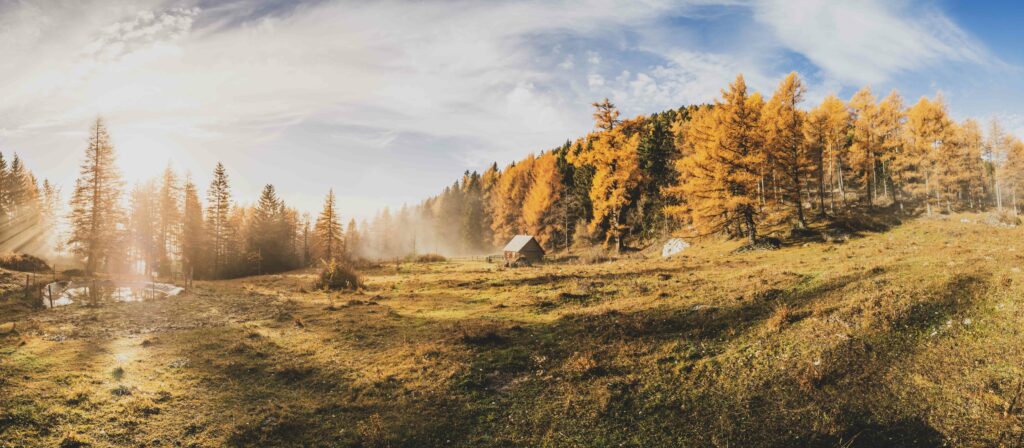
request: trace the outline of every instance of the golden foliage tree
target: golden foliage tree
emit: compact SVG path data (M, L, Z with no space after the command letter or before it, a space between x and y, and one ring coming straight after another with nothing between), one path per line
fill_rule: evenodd
M561 229L556 212L556 207L562 196L561 186L562 180L554 153L549 152L538 157L534 164L533 181L526 195L523 207L523 216L528 232L536 237L543 247L549 247L557 232Z
M617 120L619 113L607 99L601 103L595 103L595 127L602 130L591 136L590 149L570 154L566 160L577 166L588 166L594 169L589 197L592 205L592 217L589 227L592 233L600 227L606 225L609 231L606 235L606 243L613 243L616 250L620 252L623 246L622 236L623 230L622 225L623 211L630 202L633 191L639 183L640 173L638 150L641 140L639 120L632 120L622 123Z
M824 216L824 201L826 190L829 194L830 208L834 213L836 207L835 198L836 188L843 192L842 169L842 163L846 150L845 146L846 132L849 125L849 113L844 102L832 94L824 99L820 105L810 112L806 132L807 137L814 148L811 158L816 162L817 167L815 171L818 177L819 213Z
M762 116L765 149L774 167L781 172L780 183L789 196L788 200L793 207L799 228L807 228L803 210L803 185L811 160L803 133L805 113L797 109L805 90L795 71L788 75L779 85L776 91L765 106Z
M852 113L852 143L849 150L849 162L852 170L851 177L858 179L863 187L862 201L868 208L872 206L875 192L876 162L881 152L882 138L878 135L881 130L879 123L880 115L876 100L869 87L865 87L854 94L849 103L849 108Z
M678 163L681 181L680 187L669 191L687 202L686 209L695 226L703 233L712 233L724 230L734 234L745 233L752 243L757 239L757 224L758 186L762 167L766 160L760 123L763 101L758 94L748 95L744 79L741 74L723 93L713 108L698 111L689 124L684 139L689 147L683 148L683 156Z
M928 215L932 214L932 203L944 196L951 177L949 171L945 169L948 165L944 164L946 157L953 155L949 153L951 146L947 140L950 134L950 122L944 105L941 100L935 101L923 97L907 111L908 118L906 131L907 143L906 149L897 160L904 176L904 189L911 198L923 201Z
M531 155L518 163L509 165L501 174L493 188L490 195L492 201L491 214L491 228L493 232L494 244L500 247L509 241L511 237L524 231L527 227L523 217L523 206L532 181L532 172L536 156Z

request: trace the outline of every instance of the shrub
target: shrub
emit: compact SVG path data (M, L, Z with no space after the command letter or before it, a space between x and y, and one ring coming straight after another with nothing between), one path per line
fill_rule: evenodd
M51 268L45 261L33 255L14 253L0 255L0 267L11 270L26 272L36 272L47 271Z
M420 263L425 263L444 262L448 260L442 255L435 253L426 253L428 254L423 254L416 257L416 261Z
M334 260L324 263L324 268L320 271L319 276L315 285L317 289L332 290L344 289L357 290L363 286L361 278L352 267L347 264Z

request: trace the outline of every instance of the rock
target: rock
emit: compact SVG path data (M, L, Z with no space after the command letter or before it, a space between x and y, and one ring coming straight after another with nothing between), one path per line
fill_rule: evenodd
M681 252L686 249L690 247L689 243L680 238L671 238L663 245L662 254L662 258L668 258Z

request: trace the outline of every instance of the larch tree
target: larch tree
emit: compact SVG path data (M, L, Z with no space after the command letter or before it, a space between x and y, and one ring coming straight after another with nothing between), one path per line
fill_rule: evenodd
M528 232L536 237L543 247L552 247L557 241L558 233L562 228L558 213L558 205L561 200L561 176L556 164L557 160L554 154L549 152L538 157L534 165L533 181L526 195L523 207L523 218L526 224Z
M875 116L875 134L879 140L878 142L880 178L882 196L888 196L895 202L899 202L902 210L902 203L896 199L898 188L895 184L898 176L893 169L894 160L898 158L905 149L906 140L903 134L906 116L902 98L897 91L893 89L878 105Z
M120 199L122 192L122 181L114 160L115 156L114 149L110 136L102 119L97 117L89 134L89 142L71 200L71 212L70 221L72 232L69 240L74 245L75 253L85 258L85 271L88 276L94 274L111 255L111 251L117 239L117 224L121 218Z
M642 123L638 120L630 120L624 123L618 120L619 111L606 99L600 103L595 103L595 126L599 131L590 138L592 144L589 149L571 155L568 160L576 166L586 166L594 168L589 196L592 207L592 217L588 227L592 234L600 228L607 228L605 243L613 243L617 252L623 249L624 212L640 182L640 170L638 152L641 140Z
M829 95L822 102L808 114L805 129L805 137L811 147L809 151L815 177L818 196L818 212L821 217L825 217L825 197L827 191L829 198L829 207L834 213L835 207L835 176L837 160L841 161L846 132L849 122L849 114L844 103L838 98L833 95Z
M342 238L342 230L336 206L335 196L332 188L325 199L324 204L315 224L315 234L317 238L317 245L325 261L334 260L341 256L340 249Z
M876 163L881 152L881 145L882 139L879 135L881 128L878 123L880 116L875 97L869 88L865 87L854 94L849 103L849 108L852 114L852 143L849 149L849 162L852 170L851 177L858 179L863 188L862 202L869 208L873 205L874 200L877 170Z
M959 147L957 164L959 172L957 173L958 199L962 202L966 201L971 210L978 207L985 192L986 167L982 158L984 139L980 124L975 120L969 119L964 121L961 125L956 127L956 134L953 141Z
M226 170L222 163L218 162L215 168L213 178L207 193L206 230L208 243L212 244L210 251L212 276L217 277L222 275L232 251L233 235L231 223L231 214L232 208L230 186Z
M1003 185L1002 178L1005 172L1004 167L1007 161L1011 147L1012 139L1004 131L1001 125L997 120L993 119L990 123L985 145L983 157L992 165L990 179L991 188L994 194L992 199L998 210L1002 210L1004 205L1003 200Z
M805 89L794 71L788 75L779 85L776 91L765 106L761 117L764 130L764 144L769 158L777 170L782 172L781 183L793 208L798 227L802 229L807 227L803 209L803 183L811 164L811 157L803 134L805 114L797 108L802 99Z
M522 215L522 206L525 201L526 195L532 182L532 171L535 160L535 155L531 154L518 163L512 164L504 169L492 191L491 196L493 201L492 210L491 224L494 246L503 247L513 236L526 230L526 225Z
M905 181L904 188L910 197L924 202L927 214L932 214L932 201L940 197L939 193L945 190L948 171L944 169L943 159L949 147L947 140L950 132L950 123L944 106L941 101L934 101L923 97L907 111L907 150L902 153L900 167L904 171Z
M686 127L686 147L678 164L681 182L679 188L671 190L687 203L685 209L700 233L708 234L723 231L736 235L745 234L751 243L756 243L759 199L758 186L765 158L760 121L763 102L759 94L749 95L741 74L722 94L722 98L715 102L714 108L698 111Z
M1012 136L1004 135L1002 144L1005 146L1002 149L1003 162L999 165L999 170L997 174L1000 187L1005 198L1003 201L1008 202L1011 209L1014 214L1019 213L1017 194L1018 191L1024 191L1024 142L1017 138ZM1003 206L1008 205L1004 203Z
M593 116L595 120L595 127L600 130L609 131L613 129L621 123L619 119L620 113L616 107L608 98L604 98L602 101L593 103L592 105L595 109Z

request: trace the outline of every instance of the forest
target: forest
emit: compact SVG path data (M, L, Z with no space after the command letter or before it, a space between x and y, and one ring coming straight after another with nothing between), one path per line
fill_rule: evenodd
M993 208L1017 214L1016 194L1024 175L1024 143L1003 131L997 120L990 123L986 133L974 118L959 123L950 117L943 99L922 97L909 108L896 90L880 99L866 86L846 101L831 94L809 110L802 107L805 88L796 73L789 74L769 97L749 91L741 74L715 102L621 120L617 108L607 100L594 104L595 130L585 136L500 168L496 163L482 173L468 172L439 194L394 216L384 209L369 225L365 241L379 241L374 252L396 257L415 249L400 222L421 221L426 240L437 240L448 252L467 253L491 250L518 233L535 234L548 250L571 250L575 246L602 244L614 250L640 246L673 234L691 237L719 234L755 241L761 228L805 228L809 220L829 220L842 215L894 208L907 215ZM406 241L405 247L387 247L387 243Z
M805 229L810 221L826 221L854 213L894 210L907 215L990 209L1017 214L1016 192L1024 178L1024 144L992 121L985 132L973 118L958 123L949 116L943 99L923 97L909 107L895 90L879 100L867 86L845 101L831 94L814 107L804 109L805 88L796 73L789 74L769 97L749 91L741 74L716 101L624 120L609 99L594 104L595 129L589 134L499 168L496 162L481 173L467 172L437 195L397 210L383 209L371 220L344 219L332 189L316 217L287 205L270 183L251 206L233 197L227 168L218 163L206 191L168 166L160 177L127 187L117 167L115 149L105 122L99 118L92 125L81 168L65 213L60 188L45 180L41 184L17 156L0 160L0 199L4 247L16 251L70 256L83 263L85 274L108 273L225 278L290 270L329 260L398 259L430 252L458 255L490 254L516 234L534 234L547 250L558 252L599 245L616 252L638 248L673 234L691 238L720 234L756 243L760 234Z

